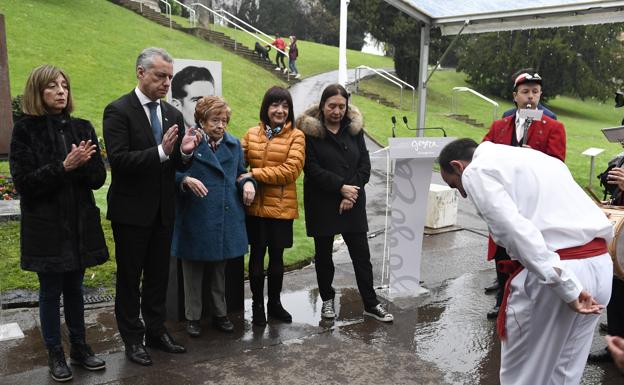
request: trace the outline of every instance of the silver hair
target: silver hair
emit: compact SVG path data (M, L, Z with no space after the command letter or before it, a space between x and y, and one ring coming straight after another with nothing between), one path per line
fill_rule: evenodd
M173 63L173 59L170 55L165 49L156 47L150 47L144 49L137 58L136 63L136 68L141 67L147 70L153 65L154 59L157 55L169 63Z

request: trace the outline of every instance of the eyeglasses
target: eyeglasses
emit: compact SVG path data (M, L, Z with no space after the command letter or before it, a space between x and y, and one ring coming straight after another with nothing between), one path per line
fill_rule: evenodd
M538 73L531 74L527 73L523 73L519 75L515 79L514 83L514 87L525 82L532 81L541 82L542 78L541 77Z
M217 119L211 119L207 121L209 122L208 123L213 126L217 126L221 124L223 127L227 126L228 122L227 120Z

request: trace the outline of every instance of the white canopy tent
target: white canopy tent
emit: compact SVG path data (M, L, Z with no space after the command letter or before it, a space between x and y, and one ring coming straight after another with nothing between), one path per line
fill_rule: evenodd
M572 0L534 0L524 3L501 0L472 0L468 1L446 0L384 0L389 4L422 22L420 50L420 69L418 89L419 104L418 109L418 135L423 137L423 129L425 127L426 91L428 72L430 29L439 27L443 35L449 35L461 33L477 33L542 28L612 23L624 21L624 1Z

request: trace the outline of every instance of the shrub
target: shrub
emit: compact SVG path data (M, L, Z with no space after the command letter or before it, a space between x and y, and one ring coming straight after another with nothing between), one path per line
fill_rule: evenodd
M0 175L0 200L10 200L19 199L19 195L15 189L11 176Z

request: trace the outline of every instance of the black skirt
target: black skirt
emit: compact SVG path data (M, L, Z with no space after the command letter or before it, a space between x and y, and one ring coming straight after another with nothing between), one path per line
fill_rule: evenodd
M248 215L246 218L246 226L249 243L251 245L262 247L285 248L290 248L293 244L293 219L284 219L266 218Z

